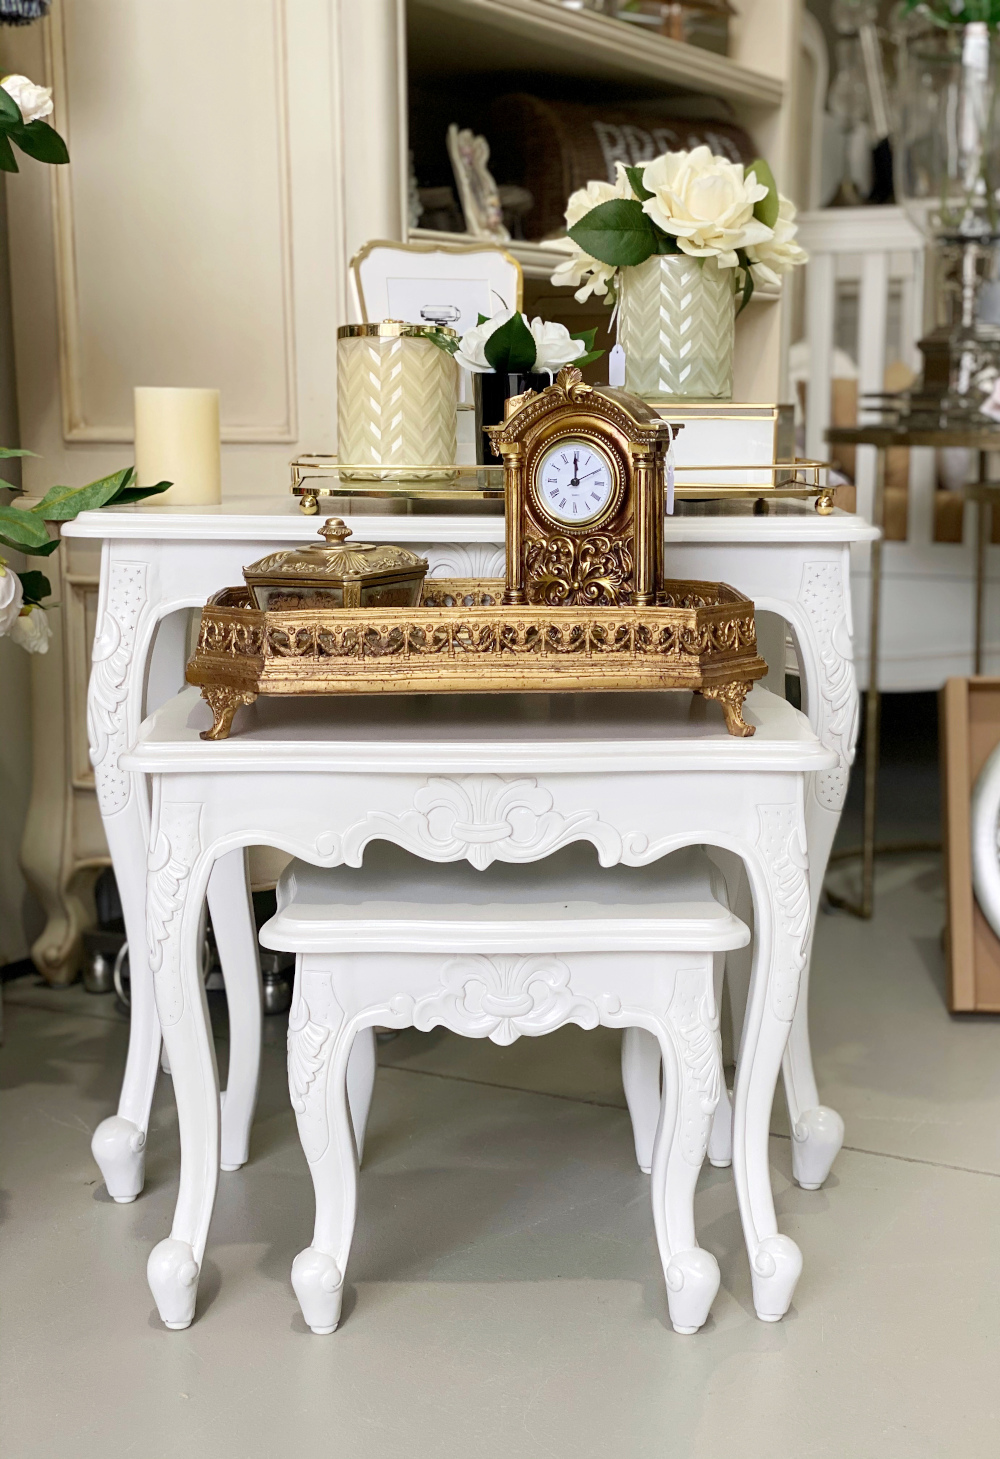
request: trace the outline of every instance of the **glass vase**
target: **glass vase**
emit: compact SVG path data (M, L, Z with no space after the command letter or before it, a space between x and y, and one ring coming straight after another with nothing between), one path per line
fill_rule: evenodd
M723 401L732 398L735 315L734 270L719 268L713 259L695 259L683 253L651 256L645 263L622 270L619 340L626 353L626 389L648 400Z
M997 91L1000 74L1000 41L983 23L939 27L916 15L907 18L900 39L895 147L897 196L907 214L930 242L937 328L920 343L925 360L923 387L911 400L910 417L917 411L928 417L927 424L958 424L964 419L975 419L1000 378L1000 116Z

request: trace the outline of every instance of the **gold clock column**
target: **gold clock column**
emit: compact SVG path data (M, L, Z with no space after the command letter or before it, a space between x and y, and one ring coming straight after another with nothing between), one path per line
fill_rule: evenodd
M519 605L525 602L522 555L523 539L523 458L521 444L513 443L500 446L504 461L505 478L506 584L504 599L505 604Z
M655 573L654 534L655 483L654 462L652 455L633 452L635 491L635 533L636 547L634 603L639 606L647 606L655 602Z

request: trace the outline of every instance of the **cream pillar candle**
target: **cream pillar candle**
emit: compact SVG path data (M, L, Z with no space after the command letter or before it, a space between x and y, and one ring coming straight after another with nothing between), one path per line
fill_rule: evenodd
M173 483L169 490L151 500L155 503L178 505L217 505L221 500L221 465L219 411L219 393L218 389L157 387L134 387L135 455L137 485L148 486L167 479Z

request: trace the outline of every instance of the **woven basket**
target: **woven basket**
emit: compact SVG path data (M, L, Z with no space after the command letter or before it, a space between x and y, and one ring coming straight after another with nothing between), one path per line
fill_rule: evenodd
M615 161L631 165L647 161L665 151L687 150L707 144L714 153L748 164L758 155L748 133L731 120L678 117L650 102L599 106L545 100L528 94L516 93L500 97L491 106L487 131L494 169L499 180L519 184L533 193L534 205L523 221L526 239L536 240L565 231L564 211L569 194L593 179L615 180Z

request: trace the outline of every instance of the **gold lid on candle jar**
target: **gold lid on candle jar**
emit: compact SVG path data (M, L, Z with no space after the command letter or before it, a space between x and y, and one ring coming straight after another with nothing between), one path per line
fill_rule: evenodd
M444 336L457 339L458 335L455 330L445 325L429 324L414 324L399 320L385 319L374 323L341 325L337 329L337 340L352 338L375 338Z
M341 519L330 517L319 530L324 543L271 554L244 569L244 578L258 608L277 611L311 607L416 606L428 567L427 560L396 544L346 543L352 532Z

